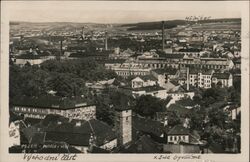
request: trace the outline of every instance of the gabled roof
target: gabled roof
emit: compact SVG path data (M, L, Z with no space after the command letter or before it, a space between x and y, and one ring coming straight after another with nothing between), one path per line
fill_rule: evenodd
M189 129L186 128L181 125L177 125L175 126L167 132L167 135L189 135L190 132Z
M46 131L46 140L59 141L63 141L71 145L84 146L88 146L89 144L89 139L92 133L96 136L96 143L99 147L100 146L116 138L116 134L112 129L110 126L105 123L95 119L91 119L93 120L87 121L81 125L82 126L77 127L73 125L66 129L63 129L63 125L60 125L56 127Z
M143 82L144 81L141 77L137 76L137 77L132 80L132 81Z
M162 152L160 148L159 149L159 144L158 144L152 139L147 135L142 135L144 136L141 136L138 140L134 142L127 148L122 149L121 152L126 153L160 153Z
M168 92L172 90L173 90L179 86L180 85L176 82L172 81L168 82L167 82L165 86L164 86L167 91Z
M154 76L150 75L147 75L143 76L138 76L131 81L145 81L145 82L150 80L153 81L157 81L157 80Z

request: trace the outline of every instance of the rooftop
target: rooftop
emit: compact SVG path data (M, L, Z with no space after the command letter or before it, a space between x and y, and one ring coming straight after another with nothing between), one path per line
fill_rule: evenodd
M229 79L230 75L230 73L215 73L211 76L214 78L221 79Z
M104 61L106 65L107 64L112 64L117 63L121 64L125 62L125 59L109 59Z
M170 59L180 59L184 57L184 54L167 54L166 53L165 58Z
M190 133L189 129L186 128L181 125L177 125L175 126L166 133L169 135L186 135Z
M162 152L160 148L159 149L159 144L157 143L151 138L147 135L144 135L142 136L136 141L131 144L128 148L124 148L121 150L120 151L124 153L160 153Z
M134 88L133 91L140 91L153 92L162 90L166 90L165 89L157 85L153 86L151 86L136 88Z
M141 79L145 81L150 80L157 81L157 80L154 76L150 75L145 75L143 76L139 76Z
M195 48L191 48L187 49L180 49L179 52L200 52L202 50Z
M88 102L83 98L65 98L53 96L46 96L38 98L24 97L16 99L13 99L13 105L16 106L21 106L34 107L43 108L60 109L70 109L80 107L86 107L90 105L86 103Z
M100 148L101 147L92 146L90 152L93 153L110 153L110 151Z
M95 119L93 119L89 121L85 121L81 126L76 126L72 124L63 124L47 128L46 133L46 140L59 141L63 141L71 145L80 146L87 146L89 145L89 141L91 134L95 135L96 137L96 144L99 146L103 145L103 144L116 138L116 134L109 125L105 123Z
M177 71L177 69L173 69L170 68L166 69L159 69L151 70L158 74L164 74L175 75Z

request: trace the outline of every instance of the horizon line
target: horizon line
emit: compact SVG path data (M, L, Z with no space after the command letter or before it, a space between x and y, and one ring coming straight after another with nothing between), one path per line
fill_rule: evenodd
M94 22L85 22L69 21L30 21L14 20L9 20L10 23L16 23L14 22L19 23L69 23L84 24L82 23L87 24L132 24L141 23L156 22L167 21L165 22L170 21L185 21L185 19L171 19L167 20L162 20L150 21L146 21L130 22L119 23L114 22L110 23ZM226 19L224 20L229 19L240 19L240 20L243 18L239 17L233 17L229 18L217 18L209 19L208 21L215 20ZM208 20L204 20L206 21Z

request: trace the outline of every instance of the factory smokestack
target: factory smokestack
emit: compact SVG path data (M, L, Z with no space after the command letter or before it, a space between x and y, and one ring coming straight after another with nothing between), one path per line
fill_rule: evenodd
M107 52L108 48L108 35L106 31L105 33L105 49Z
M189 67L187 67L187 91L189 91Z
M58 58L60 62L61 58L61 57L63 53L62 44L63 40L61 38L60 43L60 49L59 58Z
M162 23L162 51L164 51L165 47L165 28L164 30L165 26L165 22L163 20Z
M86 39L85 38L84 31L84 27L82 27L81 36L82 40Z

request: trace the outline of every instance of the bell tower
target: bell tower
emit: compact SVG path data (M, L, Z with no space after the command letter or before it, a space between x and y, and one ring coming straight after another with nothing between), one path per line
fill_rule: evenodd
M117 145L120 146L125 145L130 142L132 141L132 110L130 109L116 109L116 111L115 118L116 116L115 122L115 126L117 134Z

